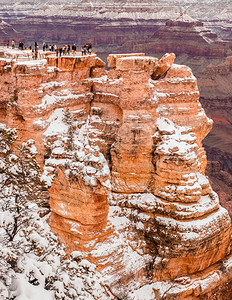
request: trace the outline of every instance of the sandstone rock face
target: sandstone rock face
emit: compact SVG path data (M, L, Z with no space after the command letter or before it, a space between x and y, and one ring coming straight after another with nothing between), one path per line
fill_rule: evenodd
M104 62L94 55L84 56L65 56L59 59L52 55L37 61L28 60L27 53L20 52L17 61L7 58L12 52L0 59L1 76L0 121L18 129L19 142L31 138L35 139L40 155L39 159L44 168L44 177L50 184L51 227L67 245L67 251L80 250L91 260L96 263L104 278L106 283L117 297L127 299L132 291L147 283L153 283L150 287L154 296L166 286L166 280L174 280L178 282L192 282L190 288L179 291L179 299L192 294L192 299L209 294L209 289L199 291L199 287L193 284L194 278L198 278L199 282L209 277L213 269L219 276L210 282L211 289L217 289L231 280L231 276L217 271L221 262L230 252L231 224L228 212L220 206L217 194L213 191L205 174L206 162L206 155L201 143L212 127L212 122L206 115L199 101L199 93L196 80L190 68L174 63L175 54L167 54L160 60L143 54L123 55L110 55L108 59L109 71L104 70ZM226 264L227 274L231 274L231 259Z
M219 91L225 100L231 100L231 80L229 76L221 73L215 76L206 70L203 70L203 77L200 73L207 65L221 64L226 56L231 55L232 36L231 23L231 4L224 0L217 1L205 0L199 4L199 1L177 1L173 0L159 1L147 1L143 2L139 0L127 1L106 1L103 6L101 1L78 0L67 3L56 1L27 1L26 5L23 1L11 0L0 1L1 7L0 16L6 23L0 25L0 32L1 40L5 44L7 39L15 39L17 44L22 39L26 45L34 44L35 40L39 42L40 50L44 41L53 44L61 45L75 42L79 50L87 42L91 42L96 52L105 60L109 53L144 52L150 56L161 57L163 52L175 52L179 64L186 64L192 68L193 72L198 79L201 94L209 103ZM211 150L220 138L223 144L231 142L230 136L224 136L224 132L231 129L228 123L228 128L218 128L219 134L215 135L215 139L210 140L210 144L205 144L210 151L214 153L222 166L222 171L229 171L224 168L225 163L229 154L221 149ZM231 112L217 107L220 116L215 116L221 122L225 121L225 113L231 118ZM212 179L215 189L218 185L215 175ZM226 196L230 200L231 190L227 187ZM224 193L221 182L219 189ZM96 75L98 71L96 67L93 71ZM230 91L229 98L224 96Z
M230 215L232 214L231 201L231 195L232 191L230 179L232 172L231 124L232 120L231 90L232 70L232 57L228 55L220 64L212 64L206 67L198 74L199 78L199 87L201 95L201 101L203 106L206 111L208 116L213 119L214 123L213 129L210 133L204 140L204 146L206 149L209 163L208 168L208 174L212 182L213 187L220 197L221 204L229 211Z

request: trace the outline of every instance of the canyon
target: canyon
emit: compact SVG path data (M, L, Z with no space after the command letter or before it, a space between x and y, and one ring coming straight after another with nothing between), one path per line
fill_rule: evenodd
M199 101L200 96L196 78L190 68L176 63L174 53L167 53L160 59L140 53L108 55L108 71L103 60L94 54L57 57L49 52L41 53L40 60L32 60L30 51L22 51L2 48L0 52L1 87L0 102L0 122L12 128L17 128L18 143L33 138L38 151L38 161L43 169L43 177L49 186L50 226L67 246L67 253L77 249L90 261L95 263L105 281L105 288L117 299L140 299L145 294L147 299L219 299L229 299L231 295L232 268L231 247L231 222L228 211L220 206L218 196L213 190L205 173L207 161L202 142L211 129L213 122L206 115ZM223 72L230 73L231 59L227 58L224 64L217 66ZM206 67L201 76L212 74L212 81L208 81L209 87L215 82L213 76L219 76ZM221 93L219 86L214 89ZM221 178L226 174L220 173Z
M232 53L231 16L231 2L226 0L214 1L210 0L198 1L174 0L142 2L138 0L128 1L106 1L103 6L102 1L77 0L66 3L57 0L49 1L28 1L2 0L0 11L0 33L1 43L5 45L7 40L15 39L17 44L22 39L27 47L37 41L41 50L43 41L60 45L75 42L79 50L87 42L92 42L95 51L101 59L105 60L110 53L123 53L142 52L149 56L161 58L165 52L174 52L176 56L176 63L190 66L198 80L201 102L206 112L214 121L213 129L203 142L208 154L208 167L207 172L214 188L220 195L221 202L231 212L231 196L232 190L229 178L232 174L231 167L231 139L230 135L231 123L231 93L230 86L231 70L228 66Z

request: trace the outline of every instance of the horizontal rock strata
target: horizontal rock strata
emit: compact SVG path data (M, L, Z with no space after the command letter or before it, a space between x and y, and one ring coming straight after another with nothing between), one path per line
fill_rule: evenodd
M111 54L108 59L109 71L105 70L103 61L94 55L58 57L51 55L36 61L30 60L27 52L18 53L10 51L0 61L1 78L0 121L18 129L19 142L33 137L39 150L39 160L44 169L44 177L50 185L51 227L68 246L70 251L79 249L91 260L97 264L113 292L119 297L127 297L130 290L137 288L146 283L175 279L182 276L189 276L209 268L230 253L231 222L227 211L220 206L217 194L213 192L205 173L206 163L206 155L201 143L212 127L212 122L206 115L199 101L199 93L196 80L190 68L172 63L175 57L174 53L166 54L161 60L142 54Z

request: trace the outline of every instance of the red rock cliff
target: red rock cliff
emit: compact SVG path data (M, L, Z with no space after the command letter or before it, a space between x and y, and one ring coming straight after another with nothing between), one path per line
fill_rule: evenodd
M176 297L183 300L183 295L192 295L192 299L210 292L203 288L200 293L193 282L207 278L214 271L219 277L210 283L212 289L219 289L232 278L231 263L227 260L227 275L220 270L216 262L221 262L230 252L231 223L227 211L220 206L217 194L213 192L205 175L206 157L201 141L210 130L213 123L205 114L199 102L199 93L196 79L188 67L174 64L175 54L167 54L160 60L140 54L129 55L110 55L108 59L109 73L104 68L104 62L95 56L57 58L52 56L36 61L21 60L15 61L6 57L1 59L1 107L0 121L18 129L19 141L34 137L40 153L39 161L44 167L44 177L50 180L50 204L52 212L50 222L52 228L68 246L70 250L79 249L97 264L113 292L119 297L129 297L128 293L144 284L153 282L153 293L158 293L156 286L159 281L161 291L167 280L175 280L187 275L189 285L178 292Z

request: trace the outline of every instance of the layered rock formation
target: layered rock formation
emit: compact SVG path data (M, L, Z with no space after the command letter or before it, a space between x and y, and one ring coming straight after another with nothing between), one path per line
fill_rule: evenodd
M204 70L208 66L222 64L225 57L230 56L232 43L231 30L231 4L224 0L216 1L208 0L200 3L194 0L190 1L178 1L174 0L142 2L138 0L130 1L106 1L103 6L102 1L81 1L77 0L67 3L60 1L25 1L7 0L1 2L0 15L7 24L7 29L5 24L1 35L4 45L8 39L15 39L17 43L22 40L27 46L37 41L42 49L42 42L55 43L61 45L75 42L79 49L85 42L91 42L100 57L105 60L109 53L144 52L151 56L160 57L167 51L176 52L178 64L189 64L198 80L203 101L201 101L209 114L207 107L215 96L214 84L218 86L222 93L219 99L228 104L231 94L226 99L223 94L231 84L226 85L226 75L215 76L213 80L209 80L211 74ZM223 140L222 144L227 143L231 140L228 135L224 138L224 129L217 128L215 132L216 137L214 140L214 130L206 145L211 155L210 160L218 161L221 166L221 170L232 174L223 166L230 156L227 151L220 148L212 149L219 138ZM231 117L227 110L216 105L217 113L214 118L224 121L224 115ZM210 173L214 186L221 193L225 193L224 184L218 184L218 180ZM226 188L225 199L230 199L230 189ZM17 32L12 31L13 27Z
M142 43L144 47L142 50L152 54L156 52L148 52L146 45L160 27L169 26L166 22L169 20L175 20L179 18L180 13L186 10L191 17L202 21L212 30L228 41L229 39L229 34L225 34L226 30L226 26L230 29L230 4L225 5L223 0L213 4L211 0L206 1L200 4L196 1L174 1L176 0L142 2L137 0L131 1L107 1L102 6L102 1L81 1L77 0L70 3L66 3L59 1L8 1L1 1L0 17L11 24L20 34L24 34L26 40L31 42L36 40L41 42L46 41L50 43L61 43L76 42L80 47L86 42L92 42L99 52L106 53L105 48L107 47L108 51L138 51ZM199 43L194 43L194 39L191 39L191 43L186 45L192 52L199 51ZM204 35L209 37L208 46L210 46L210 39L216 39L212 32L205 30ZM192 33L196 39L196 34L189 29L191 38ZM188 25L182 24L184 32ZM198 34L197 40L201 42L201 38ZM204 54L211 51L204 49ZM181 37L189 36L189 32ZM133 42L134 49L130 48ZM224 50L215 49L219 52ZM163 35L163 30L159 33ZM199 4L202 8L199 10ZM217 17L215 21L215 14Z
M222 205L227 208L231 216L232 213L231 206L231 182L230 178L232 173L232 167L231 163L232 159L231 146L231 131L232 115L231 96L232 92L231 87L232 61L232 57L228 56L219 64L212 64L202 69L202 70L199 74L199 87L201 94L201 101L208 115L213 119L214 123L213 129L204 141L204 146L206 147L209 164L208 169L208 174L212 180L214 189L219 193Z
M0 59L1 65L1 106L0 121L11 127L18 128L19 141L31 138L35 139L40 154L39 161L44 167L44 179L50 182L50 204L52 212L50 222L52 228L68 246L68 251L80 249L90 260L96 263L105 279L106 284L119 299L131 298L134 290L148 283L153 295L171 297L175 291L176 297L190 296L194 299L210 293L208 288L199 290L199 285L193 282L209 282L210 289L223 290L226 283L231 280L231 259L222 261L230 252L231 225L227 211L220 206L217 194L213 191L205 175L206 155L202 145L202 139L209 133L213 123L205 114L199 102L199 93L196 80L190 68L182 65L173 64L175 54L167 54L160 60L142 53L125 55L110 55L108 59L109 72L104 70L104 62L95 56L68 56L57 58L52 55L37 61L32 61L26 52L15 53L10 52ZM179 288L174 290L167 285L167 280ZM219 269L220 264L225 264L225 271ZM12 59L12 55L16 55L17 59Z
M137 52L140 49L145 49L149 53L155 54L156 53L162 53L166 51L174 51L178 55L189 55L190 57L194 56L205 57L222 57L226 56L229 48L229 44L219 39L217 35L205 27L203 23L197 20L195 20L186 14L186 12L183 12L176 18L172 20L167 20L164 25L157 26L157 28L153 29L153 33L147 38L136 42L132 41L127 42L124 46L128 49L132 49Z
M16 34L17 34L17 33L12 26L5 22L0 18L0 37L1 41L4 41L6 46L6 41L12 39L14 39Z
M0 27L0 32L2 43L6 43L7 39L15 39L17 43L23 40L26 46L38 41L41 49L43 41L60 45L76 42L79 49L85 42L91 42L100 57L106 59L109 53L144 52L151 56L160 57L168 51L177 53L177 63L182 64L188 64L192 69L198 80L202 97L212 102L215 90L201 74L204 68L211 64L216 65L223 63L224 57L231 55L232 38L231 33L231 3L225 0L221 0L216 2L211 0L199 1L174 0L141 2L140 0L126 1L106 1L103 6L102 1L77 0L67 3L58 0L48 1L41 0L31 1L4 0L0 2L0 16L8 24L6 29L6 23L2 32ZM228 157L228 153L218 148L210 152L222 166L222 171L228 171L223 166ZM228 89L228 85L224 84L224 75L219 79L215 77L211 83L220 85ZM224 129L218 129L220 136L216 133L217 138L212 140L208 146L212 148L218 137L222 138ZM226 109L217 108L219 112L215 117L221 119L221 114L228 114ZM213 177L214 186L221 189L221 194L224 189L217 184L217 180ZM223 144L231 138L227 136L223 139ZM226 198L230 199L230 192L226 191ZM230 99L231 93L229 98L222 97L223 101ZM18 31L14 33L11 28ZM14 27L9 28L9 24Z

